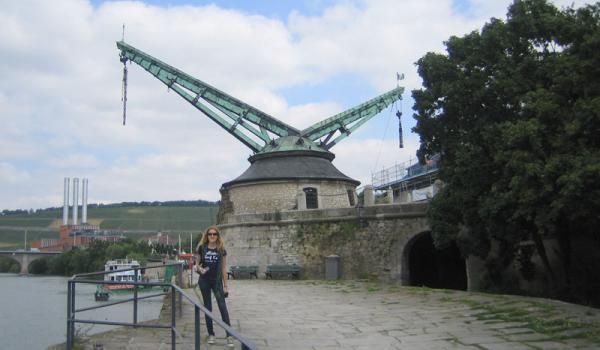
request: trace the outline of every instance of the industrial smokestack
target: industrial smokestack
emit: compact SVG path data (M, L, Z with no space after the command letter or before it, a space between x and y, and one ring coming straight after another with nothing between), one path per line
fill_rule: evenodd
M69 204L69 195L70 179L68 178L64 178L64 186L63 207L63 219L62 223L63 225L67 225L68 224Z
M89 179L85 178L82 181L82 224L86 224L87 222L87 211L88 191L88 180Z
M73 207L72 221L73 226L78 224L78 204L79 184L79 178L74 178L73 181Z

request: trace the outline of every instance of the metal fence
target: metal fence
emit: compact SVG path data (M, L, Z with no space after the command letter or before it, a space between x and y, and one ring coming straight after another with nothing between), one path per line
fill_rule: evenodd
M142 267L88 273L75 275L68 281L67 300L67 339L66 346L67 350L72 350L75 336L75 323L88 324L111 325L117 326L164 329L171 329L171 349L176 350L176 337L181 338L181 334L177 329L177 310L182 314L182 300L184 299L194 306L195 329L194 334L194 350L201 349L200 325L201 313L205 314L242 345L242 350L253 350L258 349L247 339L217 317L196 300L188 295L181 289L183 270L181 263ZM76 284L113 285L120 285L125 284L133 286L133 297L92 307L76 308ZM165 295L170 295L171 315L170 324L151 324L138 322L138 301ZM128 302L133 302L132 322L121 322L106 320L92 320L76 318L76 313L107 307ZM177 283L137 281L138 270L146 270L154 268L169 267L176 269ZM109 273L121 272L134 270L135 281L106 281L102 279L95 279ZM162 292L149 295L139 296L137 291L141 287L159 287L164 288Z

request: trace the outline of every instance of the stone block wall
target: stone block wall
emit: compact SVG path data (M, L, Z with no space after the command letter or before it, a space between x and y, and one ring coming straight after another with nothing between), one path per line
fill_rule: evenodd
M235 215L240 214L251 214L293 210L297 209L297 193L307 187L312 187L317 189L319 208L345 208L350 207L349 197L347 191L351 190L354 197L355 186L353 183L342 181L318 180L313 181L305 180L294 181L287 180L283 181L266 181L237 184L232 186L226 190L221 190L223 198L223 192L226 191L227 200L231 207L229 212Z
M429 230L425 215L427 203L410 204L382 205L363 208L343 208L254 214L228 215L225 223L219 225L227 246L229 265L259 265L259 274L264 272L268 264L299 264L303 270L303 276L307 278L323 278L325 274L325 257L333 254L340 256L340 269L342 278L373 278L390 281L402 281L404 248L409 240L418 234Z

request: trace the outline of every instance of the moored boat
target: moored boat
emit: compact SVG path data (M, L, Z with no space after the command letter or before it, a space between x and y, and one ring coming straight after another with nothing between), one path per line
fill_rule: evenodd
M104 284L103 288L110 291L125 290L132 290L135 285L126 283L127 282L142 281L142 276L139 262L135 260L127 259L108 260L105 265L105 272L111 272L104 275L104 280L114 282L125 282L121 284ZM137 270L127 270L137 268Z
M109 292L102 290L97 290L94 295L95 299L95 301L108 301L109 297Z

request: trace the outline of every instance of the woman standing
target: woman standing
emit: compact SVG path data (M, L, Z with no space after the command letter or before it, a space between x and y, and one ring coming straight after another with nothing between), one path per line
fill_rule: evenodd
M207 229L199 243L196 249L198 256L196 270L200 275L198 283L202 296L204 305L208 310L212 312L211 290L215 297L223 321L230 326L230 321L225 299L228 295L226 252L223 241L217 228L213 226ZM215 339L212 319L205 315L207 331L209 335L208 340L208 344L215 344ZM227 344L230 348L234 346L232 337L227 334Z

